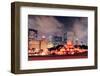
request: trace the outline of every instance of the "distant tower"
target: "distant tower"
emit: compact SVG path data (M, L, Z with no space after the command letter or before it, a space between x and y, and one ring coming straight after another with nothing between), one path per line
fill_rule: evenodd
M76 34L76 32L74 32L74 34L73 41L74 45L78 44L79 40Z
M68 32L64 33L63 38L63 42L66 43L67 39L67 33Z
M75 39L73 38L75 37L74 32L70 31L68 32L67 33L67 40L71 40L73 43Z
M51 34L48 38L48 48L52 48L54 46L53 43L53 36Z
M43 35L41 40L40 41L40 48L44 50L47 49L48 41L49 40L47 40L45 35Z
M48 38L48 41L51 42L53 41L53 38L51 34Z
M76 38L75 43L75 45L79 45L79 41L78 38Z

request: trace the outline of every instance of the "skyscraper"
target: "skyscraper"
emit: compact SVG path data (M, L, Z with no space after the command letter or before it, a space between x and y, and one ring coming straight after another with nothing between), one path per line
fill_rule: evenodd
M62 36L53 36L53 43L56 47L56 45L61 45L62 43Z
M65 32L63 36L63 42L66 43L67 39L67 32Z

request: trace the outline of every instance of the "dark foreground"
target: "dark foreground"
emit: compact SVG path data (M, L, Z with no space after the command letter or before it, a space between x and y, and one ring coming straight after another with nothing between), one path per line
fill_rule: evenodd
M29 61L36 60L51 60L64 59L79 59L88 58L87 52L83 53L80 53L72 55L53 55L41 56L29 56L28 59Z

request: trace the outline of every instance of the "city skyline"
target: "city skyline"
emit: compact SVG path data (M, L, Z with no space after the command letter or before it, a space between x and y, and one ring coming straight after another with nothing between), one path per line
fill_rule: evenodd
M61 36L61 38L64 34L64 33L68 32L72 32L76 35L73 35L77 37L75 38L79 40L79 41L84 43L87 44L88 40L87 42L88 38L88 31L87 33L88 29L88 21L87 17L69 17L65 16L67 17L59 16L42 16L32 15L28 15L28 28L34 29L38 31L38 35L37 39L39 39L43 36L44 36L48 39L52 37L50 36Z

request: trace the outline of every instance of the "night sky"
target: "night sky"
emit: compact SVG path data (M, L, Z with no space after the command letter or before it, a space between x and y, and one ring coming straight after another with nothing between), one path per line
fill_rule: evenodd
M38 34L39 34L38 38L39 38L43 35L45 35L48 40L49 36L58 35L58 36L62 36L62 34L64 34L66 32L75 32L76 35L79 40L80 41L85 42L83 43L87 44L88 36L88 18L86 17L78 17L64 16L46 16L32 15L28 15L28 28L29 28L33 29L38 30Z

